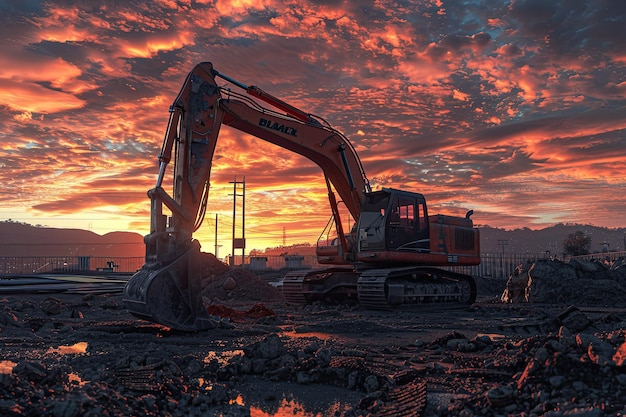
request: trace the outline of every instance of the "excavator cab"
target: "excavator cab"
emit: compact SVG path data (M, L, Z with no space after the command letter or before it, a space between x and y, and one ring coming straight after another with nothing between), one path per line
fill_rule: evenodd
M360 219L358 228L359 232L359 251L384 250L418 252L428 252L430 244L427 211L425 197L421 194L387 188L367 194L363 210Z

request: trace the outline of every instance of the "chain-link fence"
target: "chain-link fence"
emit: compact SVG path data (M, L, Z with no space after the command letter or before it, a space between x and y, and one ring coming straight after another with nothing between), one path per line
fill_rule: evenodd
M144 257L105 257L83 256L67 256L63 257L0 257L0 275L71 272L76 273L101 272L133 273L140 269L144 262ZM519 265L527 266L539 259L551 258L550 253L521 253L481 254L481 265L471 266L448 267L452 270L476 276L495 278L507 278ZM313 255L256 256L245 255L225 259L226 264L232 263L232 267L241 267L243 262L244 267L257 271L289 269L287 270L310 269L325 267L317 262L317 257ZM621 257L626 257L626 252L611 252L572 257L577 259L610 262Z
M91 272L110 273L133 273L142 267L144 261L144 257L110 257L76 256L50 257L0 257L0 275L13 275L43 273L87 273Z

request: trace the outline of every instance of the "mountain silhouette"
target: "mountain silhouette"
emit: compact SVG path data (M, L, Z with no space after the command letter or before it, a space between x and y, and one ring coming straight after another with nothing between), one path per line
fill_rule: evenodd
M105 257L143 257L145 253L143 236L137 233L120 231L99 235L88 230L40 227L8 220L0 223L0 257L13 256L82 256ZM580 231L591 238L591 252L616 251L624 251L626 246L626 228L611 229L588 225L572 224L559 224L547 228L536 230L525 228L511 230L480 226L480 237L481 253L544 253L548 251L554 255L561 255L563 251L563 242L571 234ZM278 256L284 252L291 253L290 248L313 253L315 247L307 244L300 244L287 247L276 248Z
M531 253L535 254L549 252L553 255L563 255L563 243L570 235L580 230L591 239L590 251L594 253L624 251L626 246L626 228L617 228L611 229L589 225L571 224L560 224L535 231L527 228L508 230L486 226L480 227L480 235L481 253Z
M131 232L113 232L101 235L85 230L41 227L12 221L0 222L0 257L13 256L20 257L31 256L35 257L44 256L82 256L105 257L145 257L145 248L142 235Z

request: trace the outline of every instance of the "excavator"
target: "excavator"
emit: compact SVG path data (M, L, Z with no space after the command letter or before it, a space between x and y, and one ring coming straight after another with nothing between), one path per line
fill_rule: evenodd
M194 66L170 109L170 117L159 158L159 169L155 187L147 191L151 202L150 232L144 239L146 250L145 264L126 284L123 296L124 307L134 316L182 331L197 331L215 327L215 321L202 302L202 255L199 242L192 236L202 223L207 207L210 185L210 172L221 125L226 125L305 157L321 168L328 192L331 218L317 242L316 255L321 268L291 271L284 276L282 289L285 300L292 304L305 304L317 301L345 303L356 302L366 309L391 310L418 305L469 305L476 300L476 284L472 276L461 272L463 267L480 264L478 229L473 227L472 209L463 217L428 213L425 197L419 193L390 188L372 190L358 155L349 140L322 118L301 110L253 85L246 85L216 70L209 61ZM172 195L168 194L163 185L166 176L172 177ZM342 217L348 212L351 218L349 231ZM226 86L219 86L217 78L225 81ZM167 167L173 158L173 167Z

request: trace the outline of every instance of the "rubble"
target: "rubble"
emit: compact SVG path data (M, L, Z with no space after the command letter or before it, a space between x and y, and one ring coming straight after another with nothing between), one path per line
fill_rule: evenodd
M281 292L266 281L260 278L251 271L241 267L232 269L220 261L211 254L203 253L204 260L203 264L202 295L206 302L213 304L222 304L225 302L245 302L249 301L260 302L277 302L284 301Z
M552 417L581 416L616 417L626 415L626 305L620 294L622 267L583 264L537 263L515 276L527 277L523 302L480 301L470 309L379 312L319 304L297 308L284 303L277 289L247 270L224 268L218 260L208 259L202 292L207 310L233 323L207 332L182 333L131 317L122 307L119 295L22 295L0 299L0 415L61 417L138 415L175 417L275 415L353 417L410 416ZM586 281L611 282L611 292L600 302L597 291L605 287L588 285ZM300 403L284 412L285 393L300 392ZM578 286L578 291L560 288L560 284Z
M626 259L620 259L612 263L597 261L584 261L573 259L568 262L546 259L540 259L528 266L520 265L509 278L505 289L501 296L502 301L508 303L535 303L566 304L609 307L626 306Z
M501 381L483 392L478 392L468 401L461 402L446 410L441 410L441 416L496 416L508 414L551 417L576 415L583 416L617 416L626 414L626 368L617 364L616 358L620 358L624 347L624 330L596 335L583 333L575 335L575 343L571 343L567 331L519 340L512 344L508 341L499 345L494 354L501 359L497 362L486 362L485 370L507 371L512 373L511 381Z

